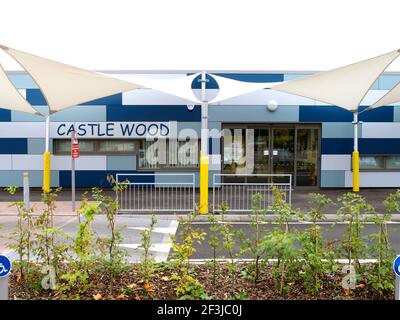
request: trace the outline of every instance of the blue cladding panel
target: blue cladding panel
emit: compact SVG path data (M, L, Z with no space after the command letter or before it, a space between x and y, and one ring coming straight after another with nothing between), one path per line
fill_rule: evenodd
M235 80L247 82L261 83L264 82L280 82L284 81L284 75L279 73L279 74L270 73L266 74L262 73L242 73L238 74L234 73L215 73L215 75ZM219 89L218 85L214 78L210 77L207 73L206 77L209 81L206 86L207 89ZM192 83L192 89L201 89L201 84L198 80L202 77L200 75L194 79Z
M174 120L179 121L200 121L201 117L201 110L200 106L195 106L194 110L190 111L187 109L186 105L170 105L166 106L160 105L143 105L145 106L137 105L133 106L111 105L107 105L107 121L170 121Z
M392 122L394 119L394 108L391 106L385 106L387 107L383 107L364 112L363 112L359 115L359 119L360 121L371 122ZM367 107L365 106L360 106L360 111L365 109Z
M360 154L394 154L400 152L400 139L359 139L359 150ZM323 138L321 144L322 144L321 153L324 154L351 154L353 150L353 138Z
M8 76L10 80L17 89L26 89L30 88L30 89L34 88L38 88L36 84L30 76L26 74L9 74Z
M321 173L321 178L320 187L325 188L341 188L345 187L345 171L335 170L331 170L325 171L327 170L322 170Z
M27 138L0 138L0 154L27 154L28 152L27 142Z
M42 93L39 89L27 89L26 92L26 98L29 103L33 105L47 105L47 103Z
M121 105L122 103L122 93L118 94L106 97L83 103L82 105ZM26 92L26 99L33 105L47 105L46 101L42 93L39 89L27 89Z
M242 73L238 74L230 73L216 73L216 75L228 78L235 80L241 81L258 83L267 82L280 82L284 81L284 75L280 73L266 73L268 74L260 73Z
M345 109L334 106L300 106L299 116L300 122L351 122L353 119L353 114ZM359 120L367 122L393 122L393 107L385 107L383 108L379 108L369 111L364 112L359 115ZM360 111L366 108L366 106L361 106Z
M323 138L321 141L321 153L324 154L350 154L353 150L353 139L351 138Z
M125 174L132 173L137 173L134 171L124 171L123 172L117 171L76 171L76 187L89 187L96 186L104 188L108 188L112 185L108 182L107 177L109 175L113 175L115 179L117 173L121 173ZM65 187L71 187L71 171L60 171L60 186ZM135 177L135 182L154 182L154 176L150 175L151 176L143 176ZM132 180L132 177L127 176L127 180ZM124 180L124 177L119 178L123 180Z
M82 105L122 105L122 93L120 93L118 94L112 95L110 96L98 99L88 102L83 103Z
M350 122L354 119L352 113L344 109L334 106L299 106L299 121L302 122Z
M7 122L11 121L11 111L6 109L0 109L0 122Z

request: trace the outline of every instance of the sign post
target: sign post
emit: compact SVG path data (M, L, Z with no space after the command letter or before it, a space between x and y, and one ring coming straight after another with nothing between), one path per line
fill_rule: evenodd
M76 209L75 206L75 200L76 202L75 195L75 159L79 157L80 153L79 148L79 144L76 131L73 131L71 139L71 181L72 201L72 210L74 213Z
M0 255L0 300L8 300L9 275L11 271L12 265L12 264L9 258L3 255Z
M395 288L395 300L400 300L400 255L398 255L394 261L393 264L393 269L395 273L396 277Z

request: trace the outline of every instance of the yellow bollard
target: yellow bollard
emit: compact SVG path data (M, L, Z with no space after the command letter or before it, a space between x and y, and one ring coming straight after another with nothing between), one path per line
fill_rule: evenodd
M359 178L359 152L357 151L353 151L352 156L353 177L353 191L355 192L359 192L360 179Z
M44 162L43 179L43 192L45 193L49 193L50 191L50 153L51 152L47 151L43 153L44 158Z
M203 214L208 214L208 164L209 166L208 156L201 156L200 159L200 208L200 213Z

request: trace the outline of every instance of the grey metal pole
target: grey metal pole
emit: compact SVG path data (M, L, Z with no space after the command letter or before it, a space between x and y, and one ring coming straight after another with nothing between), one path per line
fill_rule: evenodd
M5 276L7 277L0 278L0 301L3 300L8 300L9 296L8 288L9 286L9 276Z
M204 156L208 156L208 104L206 96L206 84L207 80L206 77L206 73L204 70L201 75L201 102L202 100L201 109L201 155Z
M71 180L72 198L72 211L75 212L76 208L75 200L76 202L75 195L75 157L74 159L71 155L72 162L71 167Z
M395 285L395 300L400 300L400 277L398 276L396 276Z
M23 177L23 197L25 208L26 210L30 210L30 199L29 180L29 174L28 172L24 172Z

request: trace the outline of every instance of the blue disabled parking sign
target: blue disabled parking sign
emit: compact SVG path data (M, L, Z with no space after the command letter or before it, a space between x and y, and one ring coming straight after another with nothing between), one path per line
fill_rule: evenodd
M400 256L399 254L395 260L394 259L393 265L393 269L397 277L400 277Z
M6 277L11 271L12 264L9 258L3 255L0 255L0 278Z

